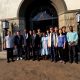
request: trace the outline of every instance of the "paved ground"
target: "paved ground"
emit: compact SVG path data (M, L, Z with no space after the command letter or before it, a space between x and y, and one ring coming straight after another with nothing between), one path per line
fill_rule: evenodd
M5 60L1 60L0 63L0 80L80 80L80 64L74 64L76 63L70 64L71 63L64 64L58 63L60 62L56 63L52 63L49 61L43 61L43 60L39 62L37 61L32 62L34 61L17 61L9 63L5 63L7 62Z
M59 62L57 63L55 63L45 60L44 61L42 60L38 62L39 61L31 61L33 60L28 61L20 60L22 61L17 61L9 63L6 62L6 54L7 53L4 52L0 53L0 57L1 59L1 55L5 55L3 57L0 61L0 80L80 80L80 61L79 64L74 64L76 63L71 64L69 63L63 64Z

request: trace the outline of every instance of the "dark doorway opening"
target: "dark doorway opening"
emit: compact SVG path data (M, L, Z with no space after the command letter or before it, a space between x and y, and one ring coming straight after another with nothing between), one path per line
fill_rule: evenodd
M33 22L33 28L30 29L34 29L37 30L39 28L41 29L41 31L46 31L47 29L49 29L50 26L52 26L55 27L56 25L58 27L56 22L56 20L53 20L53 23L52 23L52 20L39 21L37 22L35 21L35 22ZM52 25L52 24L54 24ZM31 26L32 27L32 26Z
M26 25L25 28L28 29L35 29L40 28L42 30L48 29L50 25L51 26L57 26L58 27L58 15L56 10L52 4L53 3L49 0L29 0L31 1L29 5L25 5L27 4L26 0L24 0L24 1L21 8L19 12L20 12L19 17L23 17L25 21ZM46 11L48 15L49 14L51 16L56 17L57 17L57 18L52 20L53 19L48 20L38 21L34 21L33 23L31 22L33 17L34 17L39 13L42 11Z

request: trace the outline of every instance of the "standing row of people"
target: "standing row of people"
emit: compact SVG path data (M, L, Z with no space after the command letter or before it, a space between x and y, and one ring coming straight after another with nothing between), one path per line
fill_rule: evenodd
M65 26L63 27L58 29L57 27L53 28L55 27L50 27L50 30L45 31L47 32L43 32L41 33L39 28L37 34L35 30L32 31L31 29L28 33L26 29L25 29L23 34L21 36L20 31L17 31L16 35L11 35L11 32L8 32L8 36L5 37L5 43L4 48L8 49L7 50L7 61L10 62L9 58L10 59L11 57L12 61L14 61L13 56L13 50L14 48L17 49L17 60L20 60L21 59L22 61L23 57L25 60L29 59L27 60L33 59L31 60L36 60L37 58L38 62L42 56L43 59L47 59L49 56L49 59L53 62L61 61L59 62L64 63L67 61L70 61L68 62L73 63L74 59L77 64L78 62L78 53L77 49L78 41L78 36L77 32L73 31L73 27L71 25L69 28L70 31L68 32L66 32L66 28ZM23 53L24 54L24 58L23 55Z
M78 62L78 52L77 48L78 42L78 36L77 32L73 31L73 27L71 25L69 28L69 32L66 32L66 27L65 26L63 27L58 30L59 29L55 27L54 31L53 33L53 28L50 28L50 38L49 39L51 40L48 40L49 42L48 48L49 47L51 51L51 57L52 61L56 62L58 59L59 57L60 61L60 62L65 63L66 61L70 61L68 62L73 63L74 60L77 64Z

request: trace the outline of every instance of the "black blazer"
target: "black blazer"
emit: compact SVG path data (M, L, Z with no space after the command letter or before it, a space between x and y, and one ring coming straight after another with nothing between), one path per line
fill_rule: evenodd
M40 45L40 38L36 33L36 35L35 39L33 35L29 35L29 46L31 46L35 48L38 48Z
M20 37L16 35L14 38L14 44L17 46L22 46L24 43L24 39L22 35L20 35Z
M32 40L33 42L33 47L37 48L40 44L40 39L38 35L36 33L36 36L34 39L34 35L32 39L34 40Z

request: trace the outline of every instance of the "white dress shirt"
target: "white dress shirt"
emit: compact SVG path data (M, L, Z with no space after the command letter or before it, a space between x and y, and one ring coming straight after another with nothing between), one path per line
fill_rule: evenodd
M9 36L9 35L5 37L6 47L7 48L13 48L14 46L14 40L13 36Z

